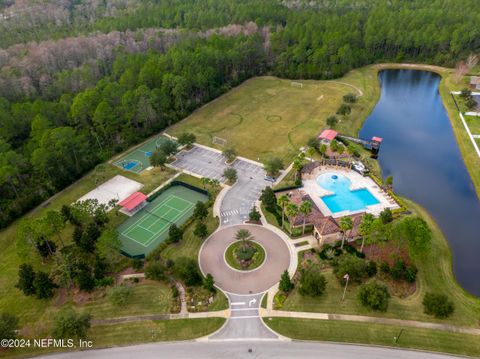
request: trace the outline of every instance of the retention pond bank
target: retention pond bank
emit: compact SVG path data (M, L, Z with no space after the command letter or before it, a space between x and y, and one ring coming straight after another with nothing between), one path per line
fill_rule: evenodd
M449 242L453 256L453 267L456 278L463 288L480 297L480 203L458 148L453 131L438 90L440 76L431 72L411 70L384 70L379 73L381 88L381 97L372 113L367 119L360 133L361 138L370 138L374 135L385 138L379 154L379 159L384 177L392 174L396 192L424 206L438 223Z

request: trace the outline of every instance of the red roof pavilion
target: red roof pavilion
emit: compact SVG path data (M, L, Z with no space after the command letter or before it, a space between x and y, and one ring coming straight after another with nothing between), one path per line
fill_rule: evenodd
M136 192L131 195L117 204L121 206L127 210L130 211L134 210L136 208L145 201L147 200L147 196L140 192Z
M319 136L320 141L321 140L324 139L330 141L331 141L336 138L336 137L338 133L335 131L331 129L329 129L322 131L322 132Z
M372 141L380 143L383 141L383 138L378 137L374 136L373 138L372 136Z

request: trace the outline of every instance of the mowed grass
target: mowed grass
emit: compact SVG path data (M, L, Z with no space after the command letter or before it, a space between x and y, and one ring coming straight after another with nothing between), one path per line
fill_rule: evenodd
M201 318L199 319L184 319L153 321L143 321L111 325L94 326L89 331L86 339L93 341L93 349L97 349L121 345L122 346L163 341L188 340L208 335L219 329L226 320L223 318ZM37 355L42 355L55 351L50 349L45 349L41 350L30 348L32 349L21 349L0 353L0 357L21 357Z
M264 322L271 328L282 335L296 339L369 344L387 346L395 348L408 348L473 356L478 357L480 353L480 336L424 329L377 324L341 321L283 318L264 318ZM402 328L403 330L397 344L393 338L398 336Z
M305 146L308 139L317 135L326 125L326 118L335 114L342 101L342 96L350 92L360 96L359 90L364 94L352 108L352 113L346 117L339 116L340 122L338 126L339 131L355 135L362 122L373 107L377 98L376 90L364 79L367 69L359 69L336 81L320 81L308 80L302 81L304 88L292 87L291 81L268 76L253 78L196 111L184 120L174 125L166 131L170 134L176 136L185 131L195 133L198 142L211 146L214 135L228 140L227 146L233 146L241 156L262 161L271 156L277 156L288 162L297 154L300 147Z
M414 294L406 298L402 298L393 296L390 301L388 309L386 313L371 311L360 305L357 297L359 286L350 282L344 302L340 301L344 290L330 269L323 270L327 280L326 292L321 296L316 298L300 295L296 289L290 294L284 303L282 310L291 311L323 312L328 313L353 314L414 320L443 323L460 326L480 327L480 299L473 296L464 291L455 280L452 270L452 262L451 253L447 242L438 226L424 209L410 201L403 199L407 204L410 210L422 216L428 223L433 232L431 251L417 260L415 263L419 271L417 278L417 286ZM455 310L452 316L445 320L440 320L423 313L422 298L427 291L447 294L455 305Z
M36 270L42 270L48 272L52 269L51 263L42 263L37 253L33 253L27 258L19 258L16 247L16 234L18 222L15 222L8 227L0 231L0 309L14 314L20 318L20 326L37 327L49 322L53 313L59 309L52 305L57 300L39 300L32 297L25 297L15 286L18 279L18 268L21 263L31 263ZM48 200L47 205L38 207L25 216L32 217L40 215L48 209L59 210L63 205L72 203L85 194L107 180L119 174L145 184L141 191L148 193L175 174L175 170L167 169L161 170L157 168L150 171L145 171L139 175L123 170L108 164L102 164L75 183ZM120 214L116 215L112 213L110 225L114 226L122 222L126 217ZM70 242L72 230L70 225L64 231L63 236L67 243Z
M464 116L466 122L469 128L472 135L480 135L480 117L474 116Z

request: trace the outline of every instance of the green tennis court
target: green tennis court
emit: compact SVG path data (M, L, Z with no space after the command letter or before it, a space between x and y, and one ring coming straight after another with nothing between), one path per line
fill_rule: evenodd
M164 141L169 140L165 137L161 136L156 136L150 140L139 147L129 152L123 156L118 160L114 162L114 165L121 168L138 174L150 166L150 158L152 154L160 145Z
M170 226L174 223L180 227L193 213L196 202L201 201L206 202L207 196L203 194L182 186L174 186L168 189L133 216L129 218L121 225L118 228L119 237L122 242L122 250L130 256L146 255L167 238Z

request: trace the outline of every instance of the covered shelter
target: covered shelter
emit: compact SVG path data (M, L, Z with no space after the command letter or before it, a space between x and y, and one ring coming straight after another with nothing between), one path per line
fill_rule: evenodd
M322 131L320 135L318 137L319 141L324 143L328 144L336 138L338 134L338 132L332 129L327 129L323 131Z
M148 197L144 194L140 192L135 192L117 204L122 207L122 208L121 212L131 216L137 212L146 205Z

